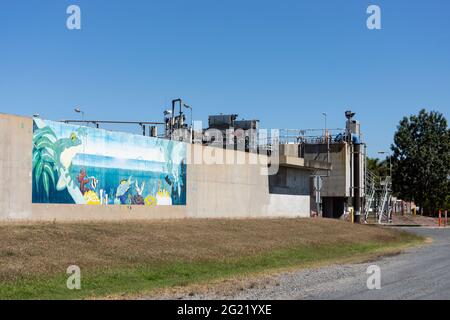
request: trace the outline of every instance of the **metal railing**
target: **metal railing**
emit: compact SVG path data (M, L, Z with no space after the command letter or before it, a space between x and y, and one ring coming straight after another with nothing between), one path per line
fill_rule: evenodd
M272 134L271 130L265 131L265 134L261 134L262 130L259 130L258 139L258 145L269 145L277 143L282 144L330 144L341 143L344 138L345 129L277 129L278 135L277 137L272 137L271 134ZM342 136L342 139L338 138Z
M391 214L392 210L391 201L392 196L391 185L391 177L389 176L385 178L385 179L382 183L383 189L382 198L382 202L379 209L378 216L378 223L383 223L383 221L387 223L391 222Z

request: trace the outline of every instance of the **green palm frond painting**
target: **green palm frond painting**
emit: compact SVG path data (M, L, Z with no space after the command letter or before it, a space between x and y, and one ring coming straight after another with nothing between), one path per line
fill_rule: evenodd
M50 186L55 187L56 184L57 172L55 165L55 145L57 138L54 132L48 127L44 127L35 130L33 138L32 168L35 185L37 190L43 189L47 198L49 197L50 190Z

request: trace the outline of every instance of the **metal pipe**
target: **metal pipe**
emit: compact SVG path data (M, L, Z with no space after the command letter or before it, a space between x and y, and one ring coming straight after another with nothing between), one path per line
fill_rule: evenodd
M153 137L157 137L157 127L155 126L151 126L150 129L150 136Z
M175 99L173 100L172 101L172 115L174 118L175 105L178 101L179 105L179 113L181 116L182 112L182 105L183 107L182 99Z
M360 163L361 145L359 144L354 144L354 199L355 219L355 223L359 223L360 221L361 208L360 181Z
M88 126L90 123L94 124L97 129L100 127L100 123L107 124L136 124L142 127L144 137L146 134L146 125L164 125L164 123L158 122L153 122L123 121L118 121L98 120L61 120L61 122L68 123L86 123Z
M152 122L132 121L118 121L100 120L60 120L60 122L69 123L85 123L100 124L100 123L107 124L135 124L139 125L144 124L163 125L165 123L161 122Z

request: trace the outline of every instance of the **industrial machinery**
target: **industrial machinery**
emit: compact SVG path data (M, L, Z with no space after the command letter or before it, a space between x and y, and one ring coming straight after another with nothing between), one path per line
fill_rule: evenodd
M216 142L216 144L221 145L225 148L230 149L241 149L250 152L258 152L258 138L259 120L236 120L238 116L237 114L233 114L225 115L221 114L219 115L210 115L208 118L208 128L205 132L204 137L204 143L212 143ZM219 139L223 140L220 142L217 140Z
M183 103L182 99L172 99L172 105L171 110L164 111L165 134L165 138L172 140L183 141L188 142L192 142L192 123L190 127L186 122L186 117L183 111L183 108L188 108L192 111L192 107L189 106ZM178 114L175 114L175 107L178 103L179 109ZM192 113L191 115L191 123L192 121Z

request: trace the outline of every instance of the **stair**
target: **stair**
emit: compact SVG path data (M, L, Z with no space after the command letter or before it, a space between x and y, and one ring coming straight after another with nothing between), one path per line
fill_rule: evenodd
M392 207L391 203L392 197L392 184L391 177L387 176L381 183L383 187L382 195L381 199L382 199L381 205L379 206L378 217L378 223L391 223L392 219Z

